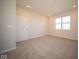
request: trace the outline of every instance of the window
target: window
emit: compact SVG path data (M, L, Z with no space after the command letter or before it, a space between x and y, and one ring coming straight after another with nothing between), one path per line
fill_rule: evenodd
M56 18L56 29L60 30L61 28L61 16L60 18Z
M55 24L56 22L56 29L58 30L62 30L60 29L65 30L70 30L70 16L64 16L66 17L62 17L56 18Z

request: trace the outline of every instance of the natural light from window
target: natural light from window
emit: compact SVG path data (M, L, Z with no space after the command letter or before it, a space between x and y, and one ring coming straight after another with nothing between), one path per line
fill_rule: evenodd
M62 17L56 18L55 25L56 23L56 30L70 30L70 16L64 16L66 17Z

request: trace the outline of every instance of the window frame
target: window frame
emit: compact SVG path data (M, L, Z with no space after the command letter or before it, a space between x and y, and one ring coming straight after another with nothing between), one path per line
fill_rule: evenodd
M63 18L67 16L59 16L61 17L57 17L55 20L55 29L58 30L66 30L70 31L71 30L71 16L69 16L68 17L70 17L69 20L69 22L63 22L64 19ZM63 29L63 24L69 24L69 29ZM61 22L60 23L56 23L56 20L57 18L61 18ZM60 24L61 24L61 29L57 29L56 26L56 25Z

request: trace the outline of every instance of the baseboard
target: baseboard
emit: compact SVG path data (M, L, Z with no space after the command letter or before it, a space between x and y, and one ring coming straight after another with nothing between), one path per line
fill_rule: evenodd
M0 54L1 54L11 51L16 49L16 47L14 47L9 49L1 51L0 50Z
M40 34L32 36L31 36L27 39L19 41L17 41L17 43L20 42L31 39L36 38L47 35L45 34Z
M73 38L75 39L72 38L62 37L54 35L50 35L48 36L56 37L64 39L76 40L78 39Z
M37 38L43 36L47 35L45 34L41 34L43 35L39 34L37 35L31 36L29 39Z

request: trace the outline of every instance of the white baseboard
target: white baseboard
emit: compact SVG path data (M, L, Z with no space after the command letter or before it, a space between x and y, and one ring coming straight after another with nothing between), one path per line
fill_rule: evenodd
M40 34L36 35L29 37L29 39L37 38L38 37L45 36L47 34Z
M66 39L77 40L77 38L73 38L65 37L66 36L63 37L55 35L49 34L47 35L52 36L61 38Z
M12 48L0 51L0 55L1 54L11 51L16 49L16 47L14 47Z
M45 34L36 34L38 35L29 36L29 38L22 40L17 41L15 42L19 42L31 39L43 36L47 35Z

